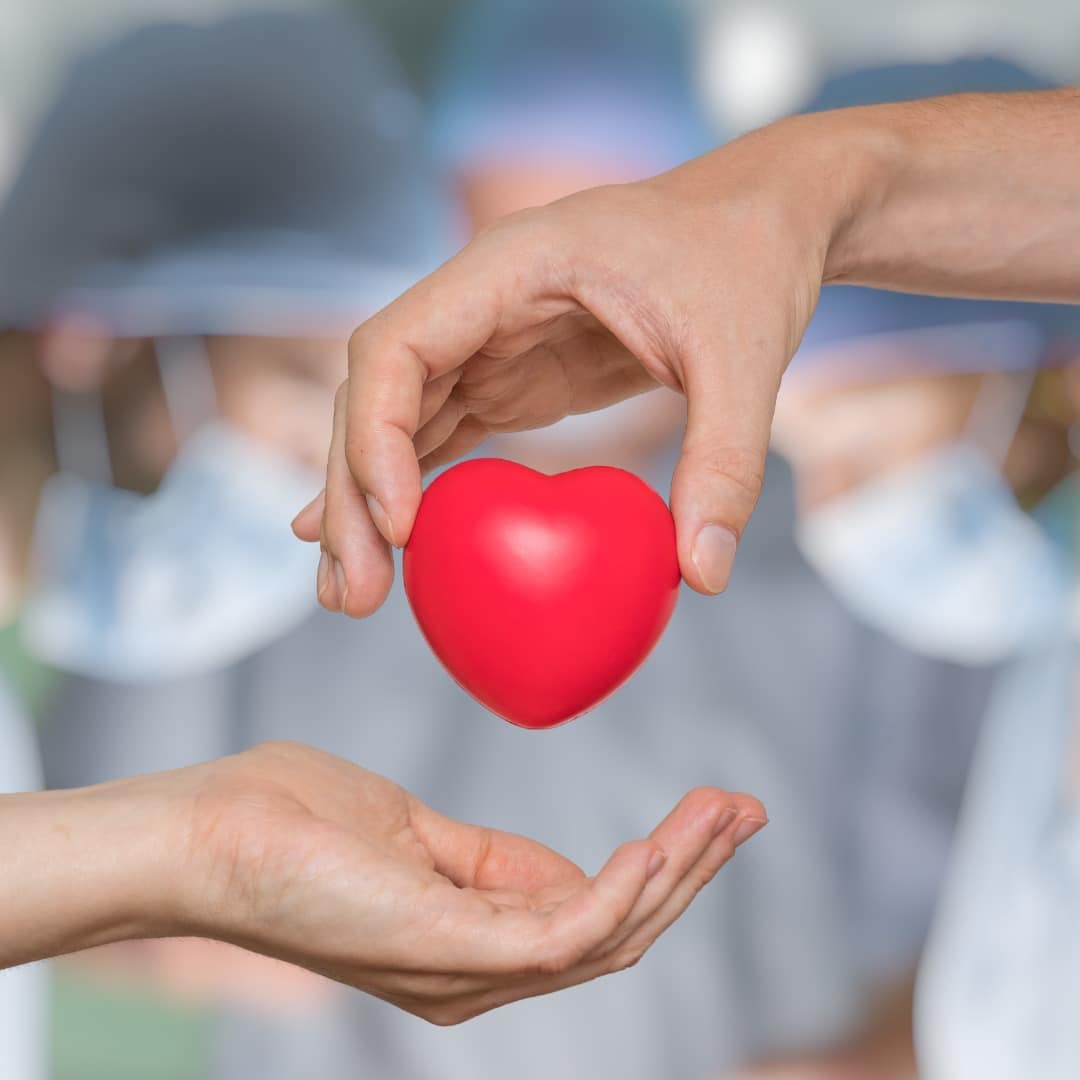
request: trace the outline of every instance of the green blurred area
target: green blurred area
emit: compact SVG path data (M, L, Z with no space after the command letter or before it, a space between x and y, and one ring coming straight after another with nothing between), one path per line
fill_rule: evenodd
M54 673L28 656L22 646L17 625L13 623L0 628L0 676L16 695L34 715L39 715L57 681Z
M54 971L51 1007L51 1080L201 1080L208 1075L211 1019L208 1010L166 1003L142 990L106 986L58 966Z

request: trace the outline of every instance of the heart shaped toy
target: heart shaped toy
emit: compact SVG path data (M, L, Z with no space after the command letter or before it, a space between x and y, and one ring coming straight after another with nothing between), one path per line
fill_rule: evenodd
M459 464L439 476L426 490L403 560L404 585L413 611L428 644L458 684L499 717L528 728L547 728L577 717L614 692L640 667L662 634L675 608L680 581L673 520L665 502L637 476L613 467L590 467L550 476L504 460L478 459Z

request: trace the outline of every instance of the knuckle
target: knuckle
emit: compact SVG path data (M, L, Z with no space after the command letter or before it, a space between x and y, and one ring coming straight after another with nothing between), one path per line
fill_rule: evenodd
M495 844L495 835L494 830L487 828L481 828L477 836L475 855L473 861L472 878L473 882L482 882L485 878L489 863L494 854Z
M537 973L544 976L555 976L562 975L570 971L580 961L582 954L581 948L576 945L561 945L549 946L546 951L542 953L537 962L536 967Z
M642 944L628 944L621 947L613 954L610 966L612 972L624 971L637 966L647 951L647 946Z
M357 365L363 363L376 347L379 339L379 331L376 316L362 323L351 333L348 343L348 357L350 372Z
M281 758L285 757L292 758L306 754L309 748L303 744L289 739L271 739L260 742L252 748L251 753L263 757Z
M700 785L690 790L686 799L691 800L695 803L711 803L715 798L717 789L704 785Z
M692 891L695 896L699 892L713 880L721 868L730 858L734 852L729 843L724 842L719 847L714 857L709 860L695 871L691 884Z
M734 489L743 498L752 504L757 498L764 480L765 463L761 454L754 450L736 447L704 448L690 451L691 461L696 473L710 483L719 483Z

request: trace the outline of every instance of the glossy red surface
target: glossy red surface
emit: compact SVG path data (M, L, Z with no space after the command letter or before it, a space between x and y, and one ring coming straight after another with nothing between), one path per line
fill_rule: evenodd
M676 605L680 579L672 517L664 501L640 479L617 468L591 467L551 476L503 460L481 459L461 463L438 477L425 493L404 558L404 584L411 606L427 642L456 681L488 709L514 724L543 729L579 716L615 691L640 667L662 634Z

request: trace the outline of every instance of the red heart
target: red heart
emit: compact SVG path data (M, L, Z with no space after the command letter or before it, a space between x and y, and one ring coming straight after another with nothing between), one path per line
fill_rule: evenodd
M579 716L615 691L640 667L662 634L675 607L680 580L672 516L663 500L639 478L619 469L593 466L550 477L506 460L480 459L459 464L436 479L426 491L403 559L404 584L412 609L428 644L459 685L503 719L528 728L546 728Z

